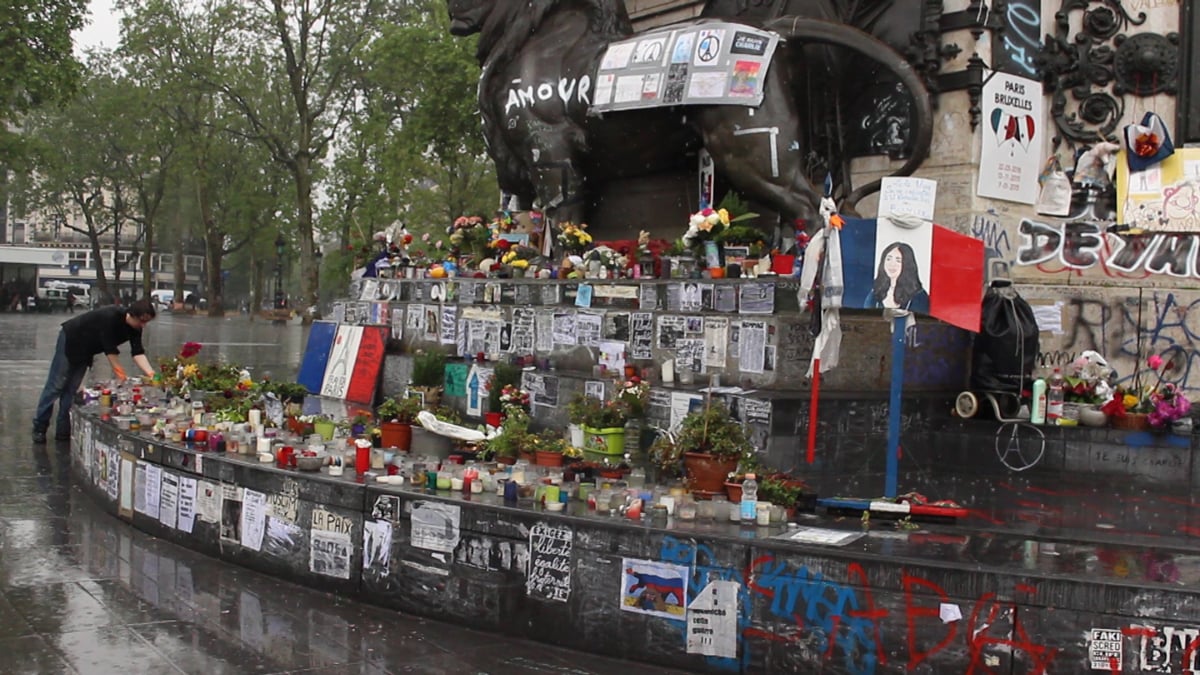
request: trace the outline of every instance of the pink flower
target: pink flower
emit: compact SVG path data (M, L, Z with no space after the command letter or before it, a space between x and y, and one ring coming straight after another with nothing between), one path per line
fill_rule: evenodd
M423 234L421 238L423 242L428 242L430 239L430 233L427 232Z
M1161 356L1157 355L1152 355L1147 358L1147 363L1150 368L1156 370L1162 366L1163 362Z

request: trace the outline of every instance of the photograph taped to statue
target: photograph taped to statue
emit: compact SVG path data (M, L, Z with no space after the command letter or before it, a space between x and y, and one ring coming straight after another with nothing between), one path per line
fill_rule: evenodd
M33 440L39 443L45 442L55 404L59 407L55 421L55 438L62 441L70 437L69 413L75 397L96 354L105 353L116 379L123 382L128 378L119 360L119 346L128 342L133 361L148 380L156 376L142 346L142 330L156 317L156 310L152 302L140 299L127 308L115 305L99 308L77 316L62 324L43 390L38 402L33 420Z
M480 33L476 57L483 69L479 90L479 103L489 152L496 165L500 188L524 205L541 203L552 222L588 222L586 187L614 178L646 175L678 167L682 158L702 144L712 156L716 168L747 198L766 204L789 219L802 218L818 227L817 208L821 195L806 176L807 158L804 105L792 94L801 50L792 45L817 44L843 47L888 67L914 97L913 155L894 175L910 175L926 158L933 133L929 95L910 65L887 45L856 29L843 24L798 17L779 18L763 26L782 38L769 67L756 78L765 98L757 109L739 105L688 105L684 115L668 107L589 116L589 102L579 93L582 81L594 82L607 45L634 35L624 4L619 0L597 0L568 4L552 0L533 0L533 4L511 0L450 0L451 33L460 37ZM713 21L700 19L672 25L669 29L696 35ZM878 188L878 181L854 189L844 200L849 207ZM694 63L701 55L696 51L689 65L693 74L705 74ZM515 85L517 106L509 93ZM820 68L820 63L804 63L805 67Z

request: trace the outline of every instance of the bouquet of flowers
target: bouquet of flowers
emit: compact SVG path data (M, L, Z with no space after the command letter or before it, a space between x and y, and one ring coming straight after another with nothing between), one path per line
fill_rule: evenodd
M500 239L495 242L497 248L504 251L500 258L501 264L508 265L515 269L525 270L530 266L531 262L540 256L538 251L530 247L511 243L506 240Z
M566 253L574 255L582 255L593 242L592 236L586 232L587 224L576 225L570 222L565 222L559 226L559 232L556 238L557 243Z
M510 411L513 407L523 411L527 411L531 403L531 398L529 393L511 384L507 384L501 389L500 396L500 401L505 410Z
M588 251L584 259L585 263L598 262L605 269L613 271L626 268L629 263L628 257L609 247L605 246L599 246Z
M1113 389L1108 380L1114 371L1099 353L1088 349L1066 367L1064 374L1066 385L1064 393L1067 401L1090 404L1102 403L1112 398Z
M630 417L643 417L648 399L650 388L649 384L645 382L635 375L622 383L616 394L616 399L625 405Z
M1145 414L1152 428L1161 429L1169 427L1176 421L1184 418L1190 413L1191 403L1173 383L1163 383L1164 375L1178 367L1174 359L1166 360L1156 354L1148 357L1146 365L1154 376L1155 381L1153 385L1142 385L1142 370L1135 374L1131 388L1118 388L1111 401L1103 406L1102 410L1111 417L1124 417L1127 413Z
M1157 388L1149 397L1154 409L1148 414L1148 420L1152 428L1161 429L1171 426L1176 421L1184 418L1190 413L1191 403L1173 383L1166 383Z
M509 211L499 211L496 216L492 221L489 228L496 233L506 233L513 232L516 228L517 223Z
M469 251L473 254L481 255L486 249L487 244L492 238L492 232L480 216L461 216L448 228L449 240L450 245L456 249Z
M706 240L713 239L728 227L731 221L728 211L724 209L715 210L707 207L691 215L689 219L689 226L682 239L684 245L690 249L700 245Z

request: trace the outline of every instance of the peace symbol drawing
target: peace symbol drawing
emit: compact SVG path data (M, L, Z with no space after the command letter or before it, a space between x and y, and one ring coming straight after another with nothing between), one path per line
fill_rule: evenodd
M715 60L719 54L720 50L720 39L716 36L710 35L704 37L700 42L697 48L697 57L699 61L708 62Z

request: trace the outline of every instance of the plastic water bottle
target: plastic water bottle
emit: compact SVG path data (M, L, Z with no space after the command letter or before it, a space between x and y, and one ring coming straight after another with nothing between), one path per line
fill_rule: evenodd
M740 509L741 519L744 523L748 522L752 524L756 521L757 515L757 493L758 485L755 474L751 473L747 473L742 484L742 495L740 505Z
M1047 387L1046 380L1040 377L1032 383L1031 408L1030 423L1039 425L1044 424L1046 420L1046 413L1047 397L1046 393Z
M1056 367L1047 385L1047 400L1046 415L1048 424L1057 424L1059 419L1063 417L1064 403L1064 395L1065 381L1061 373L1061 369Z

